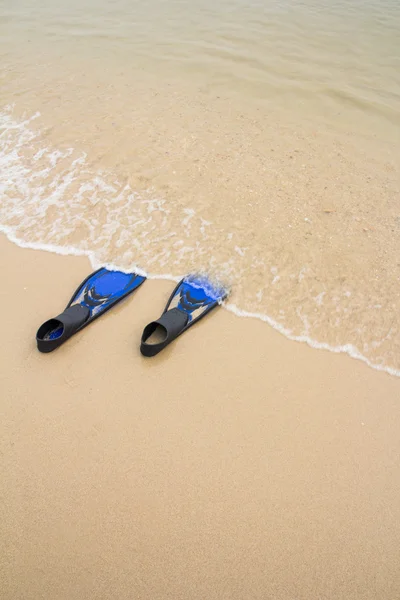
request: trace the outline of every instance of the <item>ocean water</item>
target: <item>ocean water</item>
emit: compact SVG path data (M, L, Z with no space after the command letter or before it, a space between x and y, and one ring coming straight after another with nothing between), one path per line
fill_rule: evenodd
M58 0L0 0L0 228L15 242L28 247L89 256L93 264L111 264L127 270L137 267L151 276L175 279L191 271L205 272L232 290L225 306L237 314L262 319L292 339L337 352L345 352L391 374L400 375L400 44L400 6L397 0L233 0L226 2L167 0L85 0L63 3Z

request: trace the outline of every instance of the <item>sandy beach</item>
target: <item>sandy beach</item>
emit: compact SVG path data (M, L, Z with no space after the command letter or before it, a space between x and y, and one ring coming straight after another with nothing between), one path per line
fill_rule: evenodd
M36 326L63 308L72 290L90 271L88 260L17 248L3 236L0 240L3 285L0 293L3 330L1 382L1 515L1 597L5 600L51 600L131 598L138 600L248 600L252 599L297 600L393 600L400 596L400 474L399 465L400 379L373 370L352 358L314 349L288 340L258 320L240 319L220 308L154 359L144 359L137 348L143 326L160 313L172 282L147 281L136 294L50 355L41 355L35 347Z
M0 383L0 600L399 600L400 596L400 87L400 4L391 0L257 0L167 0L35 0L0 0L0 305L2 328ZM63 311L74 290L98 265L150 277L135 293L49 355L39 353L35 333L43 322ZM196 273L230 291L226 306L217 309L154 358L144 358L138 349L144 325L159 317L178 279Z

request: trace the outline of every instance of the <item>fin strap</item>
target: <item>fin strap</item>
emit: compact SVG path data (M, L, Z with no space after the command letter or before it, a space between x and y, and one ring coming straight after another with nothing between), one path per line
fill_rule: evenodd
M90 312L89 308L80 304L76 304L65 309L65 311L56 317L47 321L41 325L37 332L36 336L38 348L41 352L50 352L57 348L76 332L87 320L90 316ZM62 327L61 334L53 339L50 336L51 332Z
M150 357L156 355L172 341L182 333L188 324L189 318L187 314L177 308L173 308L162 315L159 319L148 324L144 329L141 342L141 353L145 356ZM160 330L164 337L162 341L158 343L147 343L147 341L157 328Z

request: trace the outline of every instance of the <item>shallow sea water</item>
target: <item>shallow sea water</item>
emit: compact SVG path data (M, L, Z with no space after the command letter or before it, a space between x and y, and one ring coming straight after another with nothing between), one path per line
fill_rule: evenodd
M176 278L190 271L203 271L232 289L226 306L240 315L252 315L266 321L286 335L319 347L347 352L393 374L400 374L399 316L400 312L400 111L400 7L396 1L261 1L151 0L147 3L130 0L69 2L0 0L0 225L10 238L25 246L89 256L94 264L112 264L127 270L135 266L154 276Z

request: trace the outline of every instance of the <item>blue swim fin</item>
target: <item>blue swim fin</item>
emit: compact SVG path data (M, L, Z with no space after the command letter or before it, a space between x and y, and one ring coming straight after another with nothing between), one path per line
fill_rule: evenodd
M156 355L172 341L216 307L227 297L228 293L224 288L216 286L203 276L190 275L183 279L176 287L168 301L163 314L159 319L148 324L143 331L140 350L143 355L149 357Z
M38 349L42 352L51 352L57 348L73 335L81 330L138 288L147 278L133 273L125 273L118 271L112 271L105 268L101 268L89 276L76 290L63 313L54 318L47 321L38 329L36 337Z

